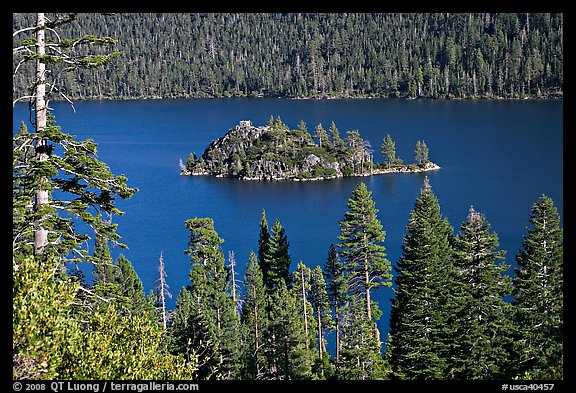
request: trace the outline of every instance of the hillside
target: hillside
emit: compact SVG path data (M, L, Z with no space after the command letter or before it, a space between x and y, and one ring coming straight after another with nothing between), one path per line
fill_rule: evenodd
M417 97L432 98L542 98L561 97L563 92L563 14L529 13L331 13L327 14L275 13L226 13L206 14L184 13L121 13L111 16L95 14L78 14L78 21L62 27L61 38L79 37L88 34L111 37L119 41L107 49L122 52L118 61L104 70L53 74L65 82L64 94L73 99L94 98L132 99L137 98L182 98L268 96L298 98ZM32 69L24 67L14 79L14 97L26 95L31 84ZM16 13L13 17L13 30L28 26L34 15ZM24 33L17 40L26 38Z

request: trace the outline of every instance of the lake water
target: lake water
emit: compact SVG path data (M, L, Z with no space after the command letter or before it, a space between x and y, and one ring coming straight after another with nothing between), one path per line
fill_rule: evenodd
M457 232L470 207L485 214L500 239L500 248L507 251L506 263L512 264L525 234L532 204L543 194L551 196L562 217L563 207L563 101L506 100L488 101L422 100L312 100L253 99L102 101L75 102L76 114L67 103L52 102L57 122L64 130L80 139L93 138L99 145L99 158L108 164L115 174L127 174L129 186L141 188L131 200L117 202L126 215L114 219L127 250L112 249L113 256L123 253L133 264L147 291L154 287L160 253L163 253L172 299L168 307L173 308L178 291L189 283L189 259L184 253L189 237L183 221L196 217L213 217L217 232L225 241L222 246L226 257L233 250L237 264L238 278L242 280L250 250L257 251L261 212L264 207L270 226L277 217L286 229L293 269L300 260L310 267L325 263L330 244L337 242L340 221L344 216L351 193L361 181L372 191L386 235L385 245L388 259L395 264L401 254L401 244L409 216L423 183L424 174L395 174L339 179L317 182L254 182L206 177L179 176L178 159L185 161L191 151L200 155L211 141L221 136L241 120L251 120L256 125L266 124L271 115L278 116L293 129L303 119L311 132L320 121L326 130L334 120L343 138L348 130L358 129L362 137L372 143L375 161L381 162L380 144L388 133L396 143L396 155L407 163L413 162L416 141L423 140L429 145L429 159L443 168L428 174L433 191L438 198L442 212ZM384 287L375 294L383 313L379 328L386 338L392 290ZM28 117L26 105L18 105L14 110L14 131Z

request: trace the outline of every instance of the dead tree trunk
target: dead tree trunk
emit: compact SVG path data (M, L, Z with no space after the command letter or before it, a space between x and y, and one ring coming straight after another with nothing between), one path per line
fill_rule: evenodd
M35 123L36 132L39 133L46 130L47 120L46 83L46 66L42 57L45 55L45 18L44 13L37 13L36 51L38 58L36 61L36 87L34 95L35 103ZM34 220L34 251L35 255L41 255L43 252L48 242L48 232L43 226L43 217L41 216ZM49 200L49 191L41 187L49 180L44 178L40 180L39 188L35 193L35 211L42 210L44 206L48 204ZM38 136L35 141L36 159L40 161L44 161L48 160L46 139Z

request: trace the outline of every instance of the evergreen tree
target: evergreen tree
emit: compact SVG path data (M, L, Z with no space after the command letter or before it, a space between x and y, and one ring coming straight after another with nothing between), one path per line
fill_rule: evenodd
M386 373L384 365L384 361L380 353L380 343L374 335L374 323L371 319L366 317L364 299L351 297L343 313L342 330L342 340L341 359L337 364L336 375L338 379L347 380L380 380L386 378Z
M415 159L420 165L425 164L429 162L428 156L429 152L429 150L425 142L423 141L417 141L416 145L415 154Z
M196 349L192 345L193 339L189 336L192 329L190 325L192 321L191 318L194 312L195 305L192 296L191 292L189 287L183 287L180 291L176 299L176 304L169 331L168 347L171 353L176 354L181 354L186 360L190 361L196 359Z
M266 307L266 291L260 267L255 253L251 252L244 280L245 296L242 307L241 320L243 336L243 366L242 375L244 379L258 380L264 378L267 368L265 352L266 345L265 334L268 323Z
M292 291L295 297L297 306L300 308L300 312L303 317L305 337L306 342L305 344L306 350L310 350L314 347L315 335L315 322L313 314L313 307L309 300L311 288L311 269L309 268L300 261L297 266L296 270L293 274L293 283Z
M509 377L507 371L510 359L510 348L512 344L512 325L510 317L511 307L503 298L511 294L511 278L503 273L509 268L505 263L496 263L505 257L505 250L495 250L499 246L497 234L490 231L490 225L484 215L475 211L471 206L467 219L461 226L460 232L455 236L455 264L459 272L459 281L465 285L462 297L464 304L457 314L457 323L455 361L455 377L461 379L500 379Z
M332 329L334 322L331 315L325 280L320 266L316 266L310 273L310 288L308 297L316 318L319 359L322 360L327 354L326 345L326 341L324 337L324 330Z
M382 286L390 286L392 277L390 273L391 267L390 263L385 257L385 247L381 244L385 238L385 233L380 222L377 217L378 210L375 205L370 193L364 183L360 183L348 201L348 209L343 220L340 221L340 234L338 238L340 242L341 254L345 261L345 266L348 290L351 295L364 298L365 314L369 320L380 318L380 311L377 305L372 301L371 294L372 289L377 289ZM380 339L377 327L376 329L376 341Z
M96 232L94 251L93 268L92 273L93 281L92 285L93 289L97 295L106 298L111 298L119 295L120 289L115 285L116 277L121 274L113 263L106 237ZM97 219L101 219L100 214Z
M316 127L314 137L318 139L318 143L320 148L324 149L329 151L333 149L333 146L329 139L328 133L323 128L321 123L319 123Z
M396 162L396 158L395 155L396 153L395 148L395 144L391 137L387 134L381 146L381 152L384 157L386 157L386 161L388 165L388 168L390 168L390 165Z
M270 267L268 263L269 257L270 240L270 236L268 224L266 217L265 211L263 208L260 223L260 230L258 244L258 260L263 276L264 283L268 283L268 272Z
M518 338L515 342L515 358L516 369L519 376L538 379L563 379L563 231L560 226L560 218L551 198L543 195L533 204L529 221L531 225L516 258L519 267L515 271L513 294L514 320Z
M332 143L334 147L337 152L345 152L346 147L345 144L344 140L341 138L339 130L336 126L334 120L333 122L332 120L331 125L329 130L332 141Z
M269 323L265 335L268 370L266 378L276 380L311 379L313 375L312 370L314 355L307 346L309 339L306 335L301 303L297 301L296 293L288 289L284 281L280 281L276 290L270 297Z
M90 44L94 47L111 45L116 42L109 37L101 38L91 35L73 39L62 39L55 29L76 20L76 14L58 16L51 21L44 13L37 13L35 22L31 26L15 31L14 37L33 31L33 36L23 39L13 52L14 59L20 59L14 71L15 75L22 65L33 61L35 78L31 93L16 100L29 100L35 130L34 134L20 133L14 143L14 149L26 148L30 152L29 146L33 146L35 155L15 154L13 158L20 161L14 165L14 178L26 178L27 189L25 195L20 195L28 204L23 217L19 218L25 236L17 237L20 243L33 235L33 253L42 260L44 251L60 254L71 251L84 258L88 257L87 250L79 248L90 237L77 233L71 219L64 219L56 211L61 209L85 222L98 233L115 242L120 238L115 232L116 225L105 225L95 216L101 212L112 214L123 214L114 205L114 197L130 198L137 189L127 188L125 176L114 176L96 156L96 146L93 141L75 141L73 136L64 133L57 127L49 110L50 90L62 91L59 81L57 64L68 64L67 70L94 68L110 62L118 53L90 55L72 54L70 49ZM61 200L52 198L52 191L57 188L77 198Z
M144 288L142 282L138 276L131 262L121 253L114 263L118 273L114 276L112 283L118 289L119 299L125 307L126 313L131 314L143 313L145 315L149 316L151 320L156 320L155 316L156 314L154 304L149 301L145 296Z
M457 297L460 293L455 269L451 259L452 251L451 242L453 229L446 219L441 216L439 204L426 177L422 188L413 208L402 245L402 254L395 268L395 296L392 300L390 320L390 330L387 343L386 358L392 369L393 377L403 379L441 379L450 378L450 370L448 364L452 355L452 347L451 343L454 339L455 327L452 315L454 311L459 309Z
M288 286L291 286L291 277L289 271L291 264L291 259L289 253L289 243L284 228L277 218L271 229L271 234L269 242L268 257L266 262L269 267L265 283L269 291L269 293L275 290L282 281Z
M341 310L346 300L346 296L345 296L347 284L344 267L340 260L337 250L334 244L331 244L329 250L327 260L323 266L323 272L326 279L326 290L329 304L332 310L334 316L336 335L336 351L335 358L338 362L340 352L341 314Z
M190 287L194 307L190 324L191 330L195 333L196 347L199 351L199 377L210 379L233 379L238 375L239 349L239 321L235 309L235 305L228 290L230 283L230 273L224 265L224 257L220 245L223 241L218 235L214 228L214 221L210 218L195 218L185 222L187 228L190 232L189 248L185 253L191 256Z

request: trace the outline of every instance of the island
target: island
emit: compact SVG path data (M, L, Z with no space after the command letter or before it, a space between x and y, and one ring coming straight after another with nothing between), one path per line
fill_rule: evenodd
M437 170L441 167L428 160L428 149L424 141L417 141L415 153L417 163L405 164L400 159L395 157L395 146L388 134L382 145L382 153L387 159L382 163L373 162L373 151L369 141L362 139L358 130L347 131L345 139L341 137L338 129L333 121L328 131L319 123L314 130L314 136L308 131L305 123L301 121L297 129L292 130L282 122L279 116L275 119L271 116L267 125L254 126L250 120L242 120L222 137L211 142L200 158L191 153L185 164L180 160L181 175L207 175L219 177L237 178L243 180L288 180L299 181L332 179L349 176L366 176L390 173L411 173Z

